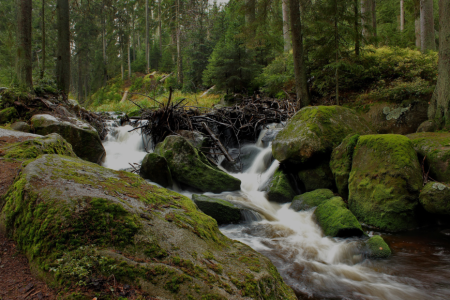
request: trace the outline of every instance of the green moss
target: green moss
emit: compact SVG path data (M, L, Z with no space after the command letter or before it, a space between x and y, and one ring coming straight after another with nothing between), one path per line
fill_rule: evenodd
M162 259L168 256L168 254L166 250L162 248L155 242L156 243L151 244L150 246L145 252L146 255L151 258Z
M345 204L341 197L334 197L329 200L324 202L318 206L314 213L315 216L319 224L322 228L326 236L339 237L356 236L360 236L365 234L361 226L355 216L347 209Z
M436 182L428 182L422 190L419 197L420 202L426 211L430 213L444 215L450 215L450 188L446 185Z
M290 209L297 211L303 210L307 210L320 205L322 203L334 197L334 193L328 189L318 189L313 191L301 194L295 197L294 198L290 207Z
M2 110L0 110L0 124L3 124L12 122L18 118L19 116L17 111L14 107L10 107Z
M302 189L307 192L312 191L318 189L335 189L335 183L334 185L333 175L330 168L328 159L320 159L318 162L308 166L309 167L302 167L298 173L298 177L303 187Z
M193 194L192 199L201 211L216 220L218 224L226 224L237 223L241 220L241 216L240 209L234 205L227 201L221 199L213 198L202 195Z
M365 245L366 255L372 258L380 259L381 258L387 258L391 255L391 251L389 247L385 242L381 236L376 235L372 237L367 241L366 241L364 245Z
M176 293L179 291L180 285L186 281L190 281L192 280L189 276L182 274L175 274L177 275L173 275L164 285L164 288L167 290L171 291L172 293Z
M288 179L287 175L282 172L284 171L277 169L267 189L267 196L269 200L274 202L283 203L290 202L296 194L295 190L291 186Z

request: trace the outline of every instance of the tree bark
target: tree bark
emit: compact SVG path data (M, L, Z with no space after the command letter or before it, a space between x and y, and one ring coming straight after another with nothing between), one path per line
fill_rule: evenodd
M293 53L294 64L295 82L295 86L297 98L298 106L299 108L307 106L310 104L309 93L308 89L306 71L306 67L304 61L304 54L303 43L302 28L300 11L299 2L298 0L289 0L290 19L291 29L291 34Z
M177 17L176 39L177 49L177 75L178 83L179 85L183 85L183 75L181 45L181 35L180 12L181 14L180 0L177 0L177 11L176 9Z
M57 0L58 36L58 50L56 66L56 80L58 89L68 95L70 88L70 35L69 4L68 0Z
M246 0L246 8L245 17L247 26L248 26L254 23L256 16L256 0Z
M436 50L435 33L434 29L433 6L433 0L420 0L420 21L421 43L421 52L425 52L429 50Z
M32 53L31 49L32 37L31 35L32 31L31 21L32 21L32 0L18 0L17 29L18 38L17 59L16 69L18 82L21 87L27 89L31 90L33 86L32 79Z
M282 0L282 8L283 28L284 48L284 52L289 52L291 48L290 34L289 29L289 9L288 0Z
M414 0L414 9L415 27L415 44L418 49L421 49L421 43L420 24L420 0Z
M355 55L358 56L359 56L360 52L360 41L359 22L360 18L359 13L359 5L358 7L359 0L354 0L354 14L355 22L354 20L355 39Z
M158 3L158 17L159 23L158 21L159 31L159 49L158 66L158 70L159 68L160 63L162 56L162 23L161 6L161 1L163 0L159 0Z
M450 97L450 21L450 1L446 0L439 0L439 20L440 25L439 38L439 57L438 72L439 74L435 91L430 104L428 112L429 119L433 120L439 128L450 127L450 113L449 109Z
M149 33L149 0L146 0L145 12L145 21L146 19L145 28L145 37L146 49L145 51L146 55L147 69L147 73L149 73L150 69L150 60Z
M42 65L40 77L43 79L45 71L46 59L46 38L45 19L45 0L42 0Z
M131 36L129 36L128 43L128 48L127 46L128 50L128 79L132 78L131 77Z
M373 9L374 7L373 0L361 0L361 17L362 33L364 38L370 43L372 40L374 36L374 30Z
M404 31L405 21L405 13L404 4L404 0L400 0L400 31L402 32Z

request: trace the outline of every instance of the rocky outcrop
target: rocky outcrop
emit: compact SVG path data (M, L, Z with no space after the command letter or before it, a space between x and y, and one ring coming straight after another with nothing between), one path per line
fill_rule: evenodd
M27 123L23 122L22 122L18 121L20 122L16 122L12 124L11 125L11 129L18 131L29 133L31 130L31 128Z
M351 171L353 154L358 140L359 138L359 134L353 134L346 137L339 146L334 149L331 156L330 164L330 168L332 172L339 195L345 199L349 198L348 197L348 184L349 176Z
M420 202L426 211L433 214L446 215L450 215L450 190L449 186L441 183L435 182L428 182L422 190L419 197Z
M163 157L155 153L148 153L144 158L141 165L140 172L140 176L145 179L152 181L164 187L171 187L173 184L171 173L166 159Z
M295 196L289 208L298 211L303 210L307 210L318 206L324 202L334 197L334 193L328 189L318 189L313 191L301 194L302 195Z
M9 107L2 110L0 110L0 124L3 124L8 123L15 120L19 117L18 114L17 110L13 107Z
M283 281L272 263L266 258L242 243L231 240L221 234L214 220L197 210L194 203L184 196L150 184L138 176L127 172L110 170L77 158L58 155L44 155L28 163L0 203L0 230L5 231L27 256L33 270L54 286L77 284L87 284L93 278L114 278L114 282L120 285L134 283L150 296L160 299L241 299L245 298L262 299L296 299L294 293ZM77 268L72 268L75 260Z
M318 189L335 189L335 183L332 172L330 166L329 159L323 158L323 160L318 160L318 163L316 163L307 167L300 167L300 171L298 173L298 177L301 183L301 189L307 192L312 191Z
M167 161L173 178L182 183L200 190L204 192L210 192L219 193L225 191L232 191L240 189L240 180L222 171L210 163L203 153L200 152L194 147L184 138L180 136L169 136L162 142L156 146L155 153L164 157Z
M238 223L241 219L241 213L239 208L233 204L225 200L216 198L212 198L207 196L193 194L192 199L200 210L207 215L211 217L216 220L218 224L227 224Z
M359 220L369 225L390 231L399 231L413 228L417 225L415 212L418 205L419 192L422 186L422 174L418 158L412 143L407 137L399 135L368 135L359 137L353 156L352 167L349 179L349 208Z
M450 182L450 133L440 133L425 132L421 133L417 133L408 135L406 136L412 141L414 148L419 156L419 160L422 161L425 157L425 169L430 171L429 176L435 180L441 182Z
M324 202L317 207L314 213L318 223L322 228L326 236L339 237L361 236L364 235L364 231L356 218L347 208L341 197L334 197Z
M281 170L277 169L267 188L267 196L269 201L281 203L291 202L296 194L295 190L291 186L287 175Z
M365 256L374 259L383 259L387 258L392 254L391 250L387 244L381 236L377 235L376 235L374 236L373 236L362 244L362 251Z
M34 115L31 120L31 124L36 134L45 135L52 133L57 133L63 137L68 142L72 145L73 149L77 156L85 160L96 163L100 163L106 153L98 133L92 126L87 123L71 117L67 117L63 120L59 118L49 115Z
M346 136L353 133L368 134L373 132L367 122L354 111L350 109L338 106L321 106L313 107L309 106L301 109L288 123L286 127L277 135L272 145L273 156L282 163L287 162L299 164L311 163L313 157L322 156L329 157L334 147L338 146Z

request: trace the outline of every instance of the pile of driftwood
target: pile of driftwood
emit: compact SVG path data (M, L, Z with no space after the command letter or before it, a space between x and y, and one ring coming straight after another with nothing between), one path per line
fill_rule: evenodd
M260 98L254 97L244 98L238 103L230 107L223 107L215 108L205 113L201 108L185 105L186 99L182 99L173 103L171 93L167 103L157 103L161 106L157 109L148 109L141 107L141 116L132 118L135 125L135 130L140 129L145 134L153 139L153 146L162 141L169 135L177 135L179 131L184 130L201 132L211 138L213 146L206 152L218 154L222 153L228 160L234 161L225 149L229 148L240 148L241 141L254 141L262 128L267 124L284 122L296 113L296 104L287 100L280 100L268 98Z

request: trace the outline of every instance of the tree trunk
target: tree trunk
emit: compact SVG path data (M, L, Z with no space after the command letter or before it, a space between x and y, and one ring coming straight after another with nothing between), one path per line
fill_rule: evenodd
M439 0L439 18L440 22L439 41L439 57L438 72L439 74L435 91L432 98L428 113L429 118L434 121L437 126L441 128L444 127L450 127L450 113L449 109L450 97L450 21L450 1L446 0Z
M420 24L420 0L414 0L414 10L415 28L415 44L418 49L421 49L421 43Z
M43 79L45 71L46 59L46 38L45 19L45 0L42 0L42 65L40 77Z
M335 18L334 22L335 32L335 52L336 50L335 56L336 68L335 73L335 77L336 101L336 105L339 105L339 70L338 66L339 56L339 44L338 25L338 6L337 1L339 0L334 0L335 2Z
M363 36L367 42L371 42L374 35L373 20L373 0L361 0L361 18L362 32Z
M298 107L304 107L309 105L310 103L307 81L306 72L306 67L304 61L304 52L303 45L302 28L300 11L299 4L298 0L289 0L290 19L291 29L291 34L293 53L294 64L295 80L295 85L297 97Z
M282 8L283 28L284 48L284 52L289 52L291 48L290 34L289 31L289 11L288 0L282 0Z
M147 67L147 73L149 73L150 69L150 56L149 37L149 0L146 0L145 13L145 18L146 22L145 29L145 38L146 48L145 48Z
M18 0L17 28L18 32L17 64L16 69L18 81L19 85L23 88L29 89L31 90L33 86L32 79L32 53L31 49L32 37L31 38L32 28L31 24L32 18L32 0Z
M69 4L68 0L57 0L57 7L58 29L58 50L56 66L56 80L58 89L68 95L70 88L70 35Z
M128 42L128 48L127 46L128 50L128 79L132 78L131 77L131 37L130 35Z
M400 31L402 32L404 31L405 21L405 13L404 4L404 0L400 0Z
M182 63L181 42L181 37L180 16L180 11L181 13L180 6L180 0L177 0L177 11L176 9L177 17L176 39L177 49L177 67L178 83L179 85L183 85L183 76Z
M159 0L158 3L158 17L159 23L158 21L159 31L159 50L158 65L158 69L159 67L162 56L162 23L161 6L161 1L163 0Z
M256 16L256 0L246 0L246 10L245 15L246 25L248 26L254 23Z
M355 55L358 56L359 56L360 52L360 41L359 22L360 19L359 14L359 8L358 6L359 0L354 0L354 14L355 22L354 20L355 39Z
M421 43L421 52L425 52L429 50L436 50L435 33L434 29L433 6L433 0L420 0L420 21Z
M376 45L377 41L376 39L377 37L377 27L376 10L376 0L372 0L372 19L372 24L373 34L374 42Z

